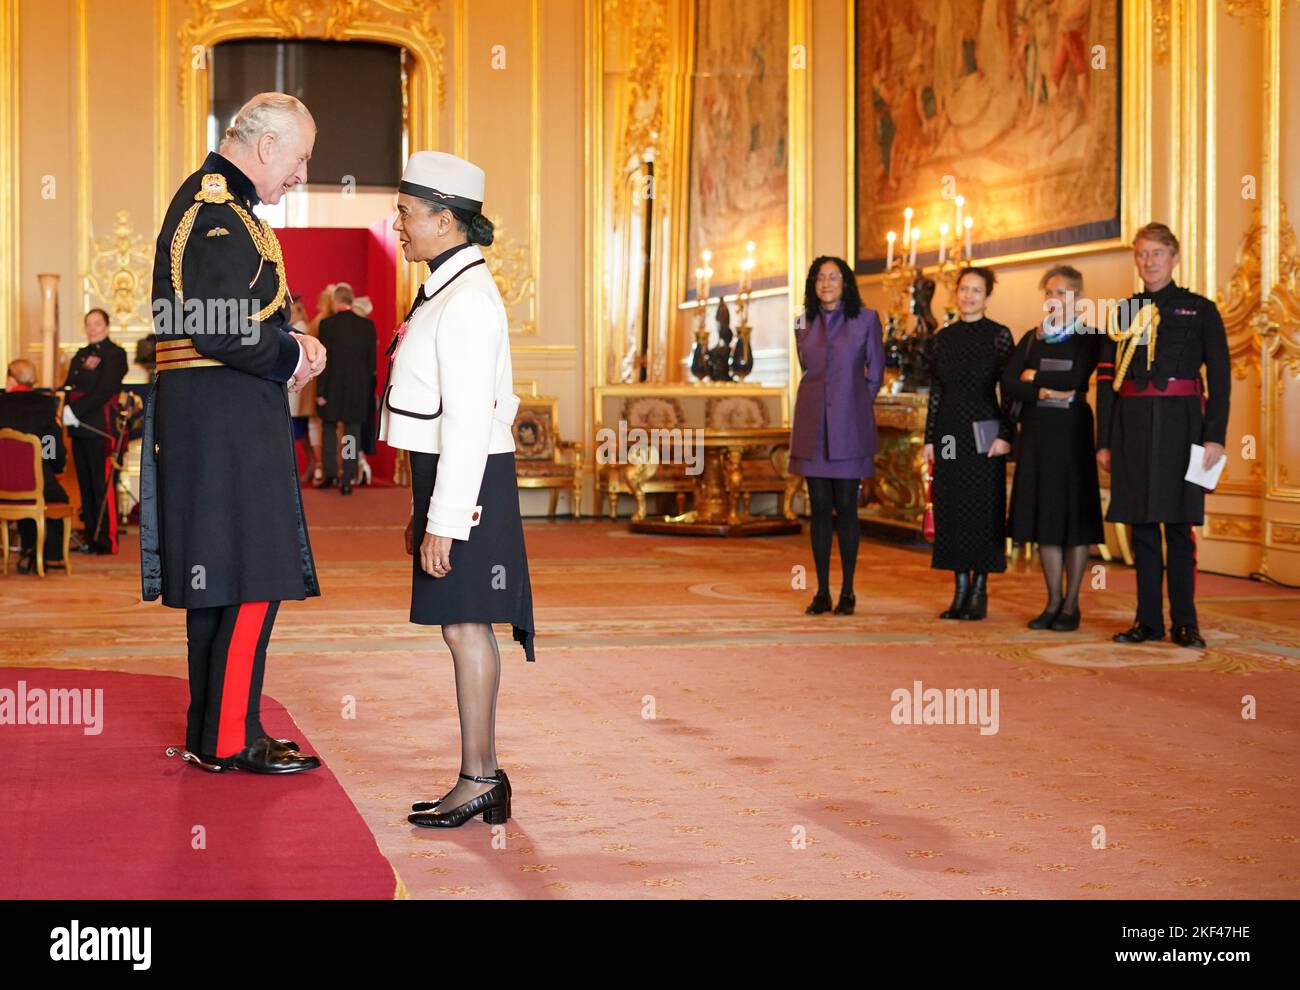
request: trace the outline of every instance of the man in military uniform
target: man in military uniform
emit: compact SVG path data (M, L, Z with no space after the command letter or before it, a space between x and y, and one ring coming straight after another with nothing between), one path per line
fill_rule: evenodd
M105 310L97 308L87 312L84 323L87 344L76 352L70 364L64 387L67 397L62 416L63 424L68 427L74 462L81 494L81 511L84 533L83 552L101 554L116 553L118 548L117 511L114 501L113 443L108 437L116 437L115 418L117 398L128 367L126 351L109 338L109 316Z
M1165 637L1162 583L1166 570L1173 641L1184 647L1204 648L1194 603L1196 549L1192 526L1203 524L1205 488L1185 480L1193 443L1203 447L1202 466L1208 470L1224 456L1231 384L1229 351L1222 319L1213 301L1174 284L1172 272L1179 259L1179 242L1167 226L1153 222L1139 230L1134 240L1135 262L1145 288L1118 308L1103 346L1097 372L1099 465L1112 473L1111 500L1106 519L1131 525L1138 586L1136 620L1131 628L1114 636L1116 642L1136 644ZM1165 554L1160 543L1163 524Z
M260 699L267 645L279 603L320 594L298 484L286 386L296 392L325 368L325 349L313 338L290 331L283 257L273 230L251 212L258 201L273 204L305 178L316 129L308 109L292 96L264 92L243 106L219 147L180 187L169 207L157 241L153 280L157 381L147 405L141 469L141 542L143 598L187 610L190 698L184 758L208 770L242 769L265 773L292 773L320 766L292 741L270 739L260 723Z

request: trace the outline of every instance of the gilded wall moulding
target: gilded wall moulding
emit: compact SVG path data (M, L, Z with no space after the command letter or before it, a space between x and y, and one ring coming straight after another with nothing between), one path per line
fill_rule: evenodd
M1293 376L1300 377L1300 256L1295 231L1288 219L1286 205L1282 203L1279 210L1279 278L1272 290L1264 308L1265 318L1260 322L1264 332L1275 339L1270 345L1281 350L1280 359L1288 366Z
M1257 205L1253 212L1249 226L1240 244L1234 269L1225 288L1218 293L1218 304L1227 333L1234 377L1240 380L1245 378L1249 370L1260 370L1261 289L1261 245L1263 228L1261 208Z
M118 326L152 326L151 303L151 275L153 263L154 245L151 238L136 234L126 209L116 212L111 234L91 242L88 267L84 275L84 290L89 304L105 307L111 314L111 324Z
M528 246L517 241L505 231L503 220L498 216L489 215L488 219L494 224L495 232L492 245L483 251L490 272L501 296L505 308L513 323L513 310L527 303L529 316L518 325L523 336L536 336L538 332L535 310L536 283Z
M1224 7L1229 16L1239 20L1247 27L1254 27L1247 22L1252 20L1261 22L1267 19L1269 12L1270 4L1269 0L1225 0ZM1288 0L1282 0L1281 7L1286 8Z
M1263 523L1258 517L1251 516L1215 513L1207 515L1206 529L1212 538L1252 543L1258 543L1263 537Z
M1170 0L1154 0L1151 5L1153 46L1156 64L1163 66L1168 65L1170 57L1170 33L1171 21Z
M657 153L664 123L664 100L667 92L669 0L649 0L633 5L625 26L631 46L631 69L626 92L626 125L621 141L619 163L625 165L640 158L649 150Z
M193 68L197 51L226 39L258 37L316 38L328 40L376 40L404 46L431 63L429 67L436 77L439 109L445 108L446 83L444 58L445 38L433 21L442 6L440 0L190 0L191 16L179 29L181 92L184 96L184 76Z

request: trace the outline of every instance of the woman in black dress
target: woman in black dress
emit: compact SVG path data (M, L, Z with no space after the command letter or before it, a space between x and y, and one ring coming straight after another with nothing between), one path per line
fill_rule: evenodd
M1017 543L1037 543L1049 598L1042 613L1028 623L1029 628L1071 631L1079 626L1078 595L1091 544L1104 542L1095 452L1093 413L1087 401L1088 383L1099 359L1101 336L1074 314L1074 304L1083 292L1083 276L1071 266L1058 266L1048 271L1039 283L1045 294L1046 320L1020 340L1002 377L1003 393L1022 403L1009 521L1010 535Z
M1000 401L996 390L1015 343L1008 328L983 315L995 282L994 272L986 268L970 267L959 277L957 292L959 319L943 327L935 337L931 358L932 374L923 454L931 466L935 538L931 567L955 571L955 593L951 604L939 618L979 620L987 615L987 573L1006 570L1005 538L1006 462L1013 427L1006 395ZM977 444L977 429L985 441Z

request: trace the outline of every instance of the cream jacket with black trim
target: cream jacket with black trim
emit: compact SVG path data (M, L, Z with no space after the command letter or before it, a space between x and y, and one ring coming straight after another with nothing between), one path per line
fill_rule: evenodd
M515 451L512 424L520 401L514 394L507 317L498 291L478 246L470 246L447 259L423 284L427 300L416 309L394 354L391 374L383 397L379 438L395 448L440 454L426 529L427 533L466 541L473 527L483 522L478 496L488 455Z

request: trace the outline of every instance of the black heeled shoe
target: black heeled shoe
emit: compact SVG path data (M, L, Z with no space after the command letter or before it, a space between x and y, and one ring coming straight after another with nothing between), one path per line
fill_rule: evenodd
M1060 605L1054 608L1050 607L1046 608L1041 614L1027 623L1028 629L1041 630L1051 628L1060 611Z
M413 812L426 812L434 809L441 804L442 799L428 801L421 801L413 803L411 807ZM496 774L505 782L506 791L508 796L512 796L512 788L506 772L501 768L497 768Z
M963 620L981 620L987 617L987 573L977 573L971 585L971 592L959 617Z
M832 607L830 597L828 592L817 592L812 601L805 609L805 614L819 614L831 611Z
M407 817L409 822L420 827L443 828L458 827L480 814L488 825L505 824L510 816L510 796L506 790L505 783L499 775L490 777L476 776L460 773L460 778L480 783L491 783L496 785L489 790L446 812L436 811L413 813Z
M940 619L959 619L964 608L970 592L970 577L967 571L957 571L955 578L955 590L953 599L948 609L939 614Z
M855 596L852 592L846 593L841 592L839 599L834 609L834 614L841 615L852 615L854 611L856 602Z
M1063 611L1058 614L1049 627L1053 631L1072 631L1077 630L1080 624L1081 616L1081 611L1077 610L1072 614L1068 614Z

